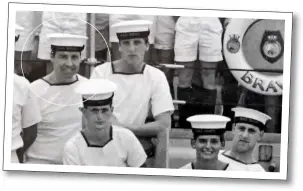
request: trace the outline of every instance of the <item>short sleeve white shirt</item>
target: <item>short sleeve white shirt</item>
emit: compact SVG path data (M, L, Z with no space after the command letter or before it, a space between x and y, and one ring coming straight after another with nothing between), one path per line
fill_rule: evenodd
M265 172L265 171L261 165L257 163L247 164L240 161L236 160L225 154L226 151L220 151L218 156L219 160L223 161L224 162L232 164L229 169L231 171L242 171L259 172Z
M82 132L79 132L72 138L66 143L64 150L63 159L63 163L67 165L75 165L98 166L107 166L130 167L140 167L145 161L147 157L140 143L133 133L129 130L121 127L115 126L111 126L111 139L104 147L94 146L90 145L85 136Z
M60 84L52 85L42 79L37 80L31 84L33 91L39 96L38 100L42 117L42 121L38 125L38 134L36 140L30 147L27 152L27 156L37 159L49 160L56 164L62 164L62 155L65 143L82 128L82 114L79 109L83 104L81 95L75 94L75 89L80 82L87 79L77 74L77 81L67 84Z
M91 75L91 78L103 78L108 79L116 83L118 87L113 99L114 113L120 123L125 124L133 124L140 125L144 124L149 112L150 108L154 117L162 113L167 112L171 112L174 110L174 106L172 100L168 83L166 78L163 72L156 68L149 65L145 65L145 67L141 73L128 75L130 74L117 73L114 69L112 63L108 62L96 67Z
M23 146L23 142L22 138L20 134L21 133L23 128L26 128L31 126L40 122L41 118L40 112L36 97L33 93L30 88L30 84L26 78L14 74L14 78L13 101L13 105L12 128L12 144L10 149L15 150L22 147Z

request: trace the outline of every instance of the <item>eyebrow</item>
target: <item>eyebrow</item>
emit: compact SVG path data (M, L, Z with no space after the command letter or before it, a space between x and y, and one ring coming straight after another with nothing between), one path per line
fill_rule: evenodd
M109 108L91 108L91 110L96 110L94 111L98 110L96 111L103 110L109 110Z

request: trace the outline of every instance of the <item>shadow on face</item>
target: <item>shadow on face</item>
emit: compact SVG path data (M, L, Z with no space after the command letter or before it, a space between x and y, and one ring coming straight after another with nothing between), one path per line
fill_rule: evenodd
M82 112L86 122L86 128L93 132L98 131L100 131L110 127L111 125L111 120L113 109L114 108L110 105L105 105L103 106L87 106L83 108L80 108L81 112Z
M258 141L260 141L264 133L264 131L259 131L261 130L257 127L253 125L244 123L235 123L237 124L233 124L233 136L234 134L233 143L233 148L235 148L236 152L243 153L248 152L253 150Z
M119 43L119 52L120 50L122 60L129 64L133 64L142 63L144 59L145 54L149 49L148 39L140 38L137 38L133 39L121 40Z
M81 61L81 54L80 52L72 51L56 51L51 54L51 62L53 63L54 71L59 75L63 77L70 77L74 75L78 72Z

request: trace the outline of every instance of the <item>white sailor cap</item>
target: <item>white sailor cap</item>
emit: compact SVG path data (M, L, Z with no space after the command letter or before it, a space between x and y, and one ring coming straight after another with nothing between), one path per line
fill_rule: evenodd
M84 106L96 106L107 105L111 103L115 92L117 88L117 85L113 82L107 79L90 79L82 82L77 86L75 90L77 94L81 94L82 96Z
M258 127L262 130L264 130L266 126L266 122L269 120L271 120L271 117L259 111L252 109L240 107L235 107L237 108L232 108L232 112L233 110L235 113L234 123L246 123L254 125Z
M81 52L84 48L86 44L86 39L87 41L88 37L79 35L75 35L62 33L53 33L46 36L49 38L51 46L52 51L77 51Z
M122 21L112 25L111 28L117 35L118 39L121 40L137 38L146 38L148 37L150 33L150 29L152 24L152 22L147 20L130 20L128 21Z
M230 121L230 118L224 116L218 115L214 115L209 114L205 115L195 115L188 118L187 117L187 121L191 123L193 133L201 134L206 135L219 135L224 133L226 128L226 124Z
M25 28L17 24L15 24L15 42L17 42L21 33L24 29Z

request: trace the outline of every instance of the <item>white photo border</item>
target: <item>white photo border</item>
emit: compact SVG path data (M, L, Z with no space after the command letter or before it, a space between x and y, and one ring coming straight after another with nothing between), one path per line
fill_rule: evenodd
M5 108L5 118L3 170L24 171L59 172L97 173L112 174L148 175L195 177L239 178L260 179L270 179L287 180L287 161L289 121L290 85L291 46L292 28L292 12L275 12L253 11L248 11L212 10L193 9L181 8L162 8L138 7L95 5L75 5L70 4L66 5L53 3L52 4L30 3L9 3L8 7L9 11L7 27L8 33L6 73ZM13 77L14 49L15 19L16 11L42 11L67 12L100 13L100 7L103 13L114 14L128 14L149 15L188 16L234 18L247 18L266 19L285 20L284 58L283 79L282 121L281 125L280 172L265 172L213 171L209 170L205 171L201 171L181 169L165 169L143 168L117 167L76 166L54 165L18 164L10 163L11 143L11 138L13 91Z

